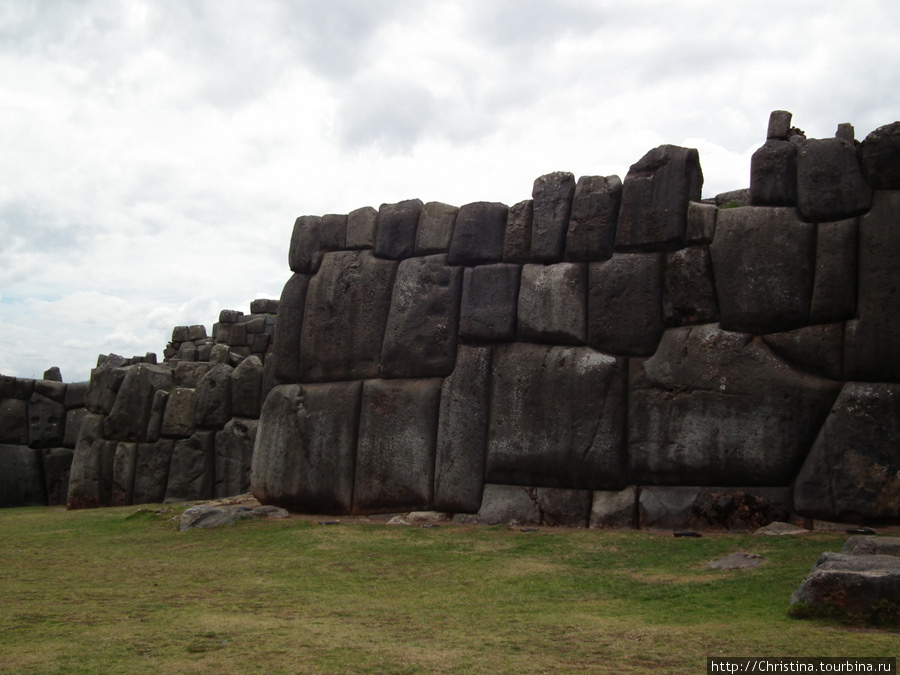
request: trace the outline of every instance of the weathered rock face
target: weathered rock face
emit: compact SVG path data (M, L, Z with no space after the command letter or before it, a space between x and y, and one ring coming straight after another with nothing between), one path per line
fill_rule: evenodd
M872 193L863 176L855 148L852 142L841 138L809 140L803 143L798 150L797 165L798 210L803 219L812 222L825 222L845 219L865 212L871 207Z
M448 256L448 260L451 265L474 265L500 262L502 258L508 207L500 203L478 202L462 206L457 214Z
M861 144L859 150L859 154L863 171L870 187L874 190L900 190L900 122L895 122L878 128L869 134Z
M131 441L148 441L147 432L151 414L154 395L159 390L168 391L172 386L172 373L167 367L141 364L128 369L109 415L104 422L104 432L107 437Z
M571 214L568 225L565 257L567 261L578 262L586 262L607 259L612 256L622 192L622 183L618 176L585 176L578 179L573 198Z
M518 323L518 334L521 339L560 344L585 344L586 333L587 266L578 263L559 263L551 265L525 265L522 269L517 311Z
M539 177L535 180L532 192L532 212L533 216L530 240L530 259L542 262L558 262L563 258L570 215L576 187L576 182L573 174L566 172L556 172Z
M460 338L477 341L515 340L517 323L517 309L522 268L518 265L504 264L496 264L464 269L459 328Z
M413 199L391 204L382 204L377 215L374 249L374 253L377 257L398 260L411 256L415 250L416 234L420 214L423 204L421 200Z
M0 444L0 466L4 467L0 474L0 507L44 505L46 503L45 490L42 476L41 451L24 445L14 445Z

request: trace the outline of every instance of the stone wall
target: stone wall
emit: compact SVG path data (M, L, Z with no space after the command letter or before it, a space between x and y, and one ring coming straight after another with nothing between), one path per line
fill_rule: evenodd
M281 295L273 356L274 388L264 402L253 458L251 488L261 502L312 512L364 514L436 509L487 522L674 527L716 525L739 527L793 515L832 520L873 521L900 519L900 122L880 128L859 144L843 123L834 139L806 139L784 111L771 114L766 143L753 155L749 189L701 201L702 174L696 149L657 147L632 166L625 178L550 173L535 180L531 198L514 205L480 202L457 207L417 199L335 215L298 217L289 246L290 277Z

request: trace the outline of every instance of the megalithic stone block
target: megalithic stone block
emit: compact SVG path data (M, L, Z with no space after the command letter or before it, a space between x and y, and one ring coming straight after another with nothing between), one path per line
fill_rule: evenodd
M795 209L780 207L741 207L720 210L717 221L715 238L710 247L722 328L733 331L760 334L789 331L808 324L815 269L816 228L814 224L802 222L797 217Z
M872 204L872 191L862 174L855 146L849 141L839 138L827 139L811 139L802 144L798 151L797 164L798 210L803 219L812 222L824 222L846 219L866 212Z
M195 388L175 387L169 395L160 430L163 436L172 437L187 437L193 435L195 430L194 415L194 404Z
M625 485L626 365L624 361L586 347L562 347L514 343L495 347L493 357L486 481L493 483L583 489L622 489Z
M378 211L368 206L351 211L348 215L346 234L346 248L350 250L359 249L370 249L374 247Z
M583 176L578 179L573 199L566 240L565 260L575 262L590 262L607 259L612 256L615 242L616 230L622 192L622 181L617 175L607 177L597 176Z
M843 376L844 323L833 323L808 326L789 332L765 335L762 339L770 349L787 363L798 370L834 380L841 380Z
M533 200L524 200L513 205L509 209L504 237L503 256L503 261L509 263L526 263L531 262L531 239L533 224Z
M325 256L320 272L310 281L302 329L300 367L301 381L310 382L346 380L378 377L385 328L390 310L393 284L398 265L396 261L380 259L365 251L332 252ZM281 352L279 348L277 364L281 368Z
M857 283L857 247L858 231L856 218L842 221L817 224L816 247L816 265L809 320L811 324L822 324L853 319L856 315Z
M109 441L102 439L104 416L95 414L86 415L75 449L70 473L67 506L69 510L107 506L110 502L114 459L117 441Z
M429 510L433 507L434 463L442 380L437 378L425 379L383 380L368 380L363 385L355 479L353 495L353 512L368 513Z
M258 418L261 410L261 395L263 372L263 364L257 356L250 356L242 361L232 372L232 413L233 417L250 418Z
M38 393L33 393L28 402L28 438L30 447L41 448L61 446L64 440L66 416L65 406L61 403L52 400Z
M399 264L392 295L391 307L386 326L381 357L381 372L383 377L427 377L448 375L453 370L456 357L462 267L447 266L447 257L442 255L406 259Z
M199 381L194 397L194 426L201 429L220 428L232 418L232 392L233 386L232 377L233 367L223 364L218 364L210 369Z
M522 339L559 344L584 344L586 336L587 290L587 265L582 263L559 263L550 265L530 264L523 266L517 308L518 334Z
M172 372L170 368L160 365L139 364L130 367L120 388L114 405L104 424L105 438L126 441L148 441L147 433L155 394L159 390L167 391L172 388Z
M48 506L58 506L67 504L69 478L74 452L73 448L63 447L61 448L48 448L42 450L42 457L43 473Z
M235 417L226 424L222 431L216 432L215 443L215 497L219 498L243 494L250 490L250 477L252 457L259 422L254 419L242 419Z
M47 505L41 461L41 450L22 445L0 444L0 493L0 507L41 506Z
M567 172L555 172L537 178L534 182L532 193L533 205L533 219L531 237L531 259L540 262L560 262L563 258L568 227L576 185L574 174Z
M14 398L3 398L0 402L0 443L15 445L28 445L29 439L28 401Z
M175 441L168 439L164 439L154 443L139 443L137 447L134 482L132 499L134 504L157 503L162 503L165 498L169 472Z
M182 439L175 442L172 454L165 497L165 502L177 502L212 498L214 494L215 462L215 431L201 431L186 439Z
M663 332L663 253L617 253L608 261L589 264L588 291L587 338L589 344L599 350L618 355L647 356L654 352Z
M718 210L715 205L693 201L689 203L687 217L686 244L690 246L695 245L708 245L713 241Z
M460 346L455 369L442 385L435 465L434 506L439 511L467 513L477 513L481 505L487 440L490 382L491 348L482 346Z
M459 208L439 202L428 202L421 208L416 234L415 255L428 255L446 253L449 249Z
M706 246L693 246L666 254L665 265L664 306L664 319L666 326L710 323L718 321L718 305L716 299L711 260Z
M629 483L640 485L759 486L783 486L791 483L839 391L839 383L808 375L788 367L752 335L722 331L713 325L669 329L651 359L630 361L629 422Z
M308 275L295 274L288 280L283 289L279 305L274 335L275 377L282 382L299 382L301 378L300 349L308 288L310 279Z
M900 120L873 130L862 142L859 148L859 155L862 166L863 172L870 187L874 190L900 190Z
M412 256L415 250L416 232L423 203L420 199L412 199L390 204L382 204L378 212L376 228L374 251L375 257L399 260Z
M289 267L292 272L302 274L311 274L317 271L321 263L323 252L321 245L322 218L318 216L301 216L296 219L293 229L289 249Z
M468 268L464 270L462 297L461 301L459 334L463 339L496 341L501 340L513 340L516 335L518 298L522 266L502 263L493 265L484 265Z
M797 184L797 145L787 140L773 140L765 142L751 157L750 187L750 199L752 205L767 206L796 206L798 197Z
M690 201L700 201L703 181L697 150L670 145L662 145L650 151L629 169L623 184L622 198L616 235L616 249L622 251L662 251L682 248L685 240L687 207Z
M137 454L137 443L129 443L123 442L117 444L114 456L110 506L127 506L133 504L133 494Z
M450 265L476 265L500 262L502 258L507 218L509 209L504 203L477 202L461 206L457 215L449 250L448 257Z
M256 439L251 468L251 490L261 503L320 513L349 513L352 507L361 389L361 382L339 382L313 385L283 385L275 387L265 400Z

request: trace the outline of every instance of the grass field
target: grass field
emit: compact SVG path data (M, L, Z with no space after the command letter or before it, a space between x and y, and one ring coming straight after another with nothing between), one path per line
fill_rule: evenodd
M321 526L316 519L254 520L216 529L179 532L170 515L131 507L71 512L48 508L0 509L0 673L705 673L707 656L898 656L900 636L896 631L857 628L787 617L789 599L821 552L840 549L847 535L816 533L793 538L711 534L696 539L674 538L671 533L546 529L530 533L510 528L444 525L438 528L397 527L359 521ZM737 550L758 553L768 560L761 568L741 571L708 571L706 563Z

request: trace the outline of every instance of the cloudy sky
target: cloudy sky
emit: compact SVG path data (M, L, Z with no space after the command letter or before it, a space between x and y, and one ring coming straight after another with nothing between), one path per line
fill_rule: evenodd
M161 354L175 324L213 324L222 308L248 310L252 298L277 297L288 276L287 247L297 215L335 213L415 197L458 205L483 199L511 204L530 197L533 178L552 171L625 177L628 167L657 144L669 143L698 148L705 177L704 196L749 185L749 157L764 139L769 111L786 108L809 137L830 137L840 122L854 123L858 138L900 117L900 7L896 0L608 1L598 0L4 0L0 5L0 374L39 378L52 364L61 367L65 381L85 380L99 353Z

